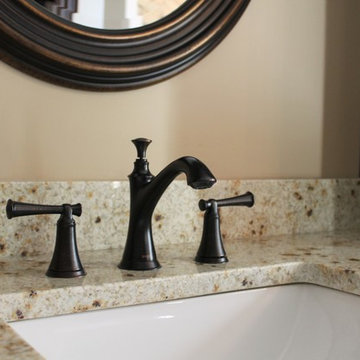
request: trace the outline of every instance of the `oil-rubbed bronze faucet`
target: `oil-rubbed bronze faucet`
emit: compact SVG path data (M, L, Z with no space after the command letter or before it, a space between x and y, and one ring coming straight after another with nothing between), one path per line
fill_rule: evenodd
M82 210L81 204L69 205L71 204L55 205L48 205L32 204L13 201L9 198L6 208L6 213L9 220L15 217L36 215L43 214L57 214L61 215L57 223L57 229L55 247L51 262L46 274L48 277L67 278L72 278L87 275L81 263L77 248L76 235L75 229L76 225L72 215L81 216Z
M224 248L220 227L220 216L218 210L219 207L230 206L243 206L252 207L254 204L254 195L250 192L246 192L245 194L225 199L218 200L212 199L199 201L199 206L200 210L205 211L203 232L199 249L196 256L195 261L201 263L206 263L215 264L229 262Z
M134 171L129 175L130 187L130 216L128 232L125 248L122 259L118 267L122 269L133 270L151 270L161 267L157 259L152 236L151 218L155 207L165 190L178 174L184 172L187 178L187 184L195 189L209 188L217 181L208 168L199 160L193 157L182 157L172 162L161 171L157 176L153 176L149 169L149 164L146 158L146 150L151 140L143 138L139 138L132 141L135 145L137 149L137 158L134 164Z

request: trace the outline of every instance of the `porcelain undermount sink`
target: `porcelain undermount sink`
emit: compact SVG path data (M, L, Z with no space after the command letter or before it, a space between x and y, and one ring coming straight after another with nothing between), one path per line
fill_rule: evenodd
M182 300L104 310L9 323L15 330L47 359L143 359L170 360L214 359L278 360L282 359L333 360L360 359L360 297L313 285L301 284L250 290L206 296Z

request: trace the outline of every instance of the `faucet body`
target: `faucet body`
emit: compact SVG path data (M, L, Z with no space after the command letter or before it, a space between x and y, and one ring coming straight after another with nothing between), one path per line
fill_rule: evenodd
M122 259L118 267L122 269L133 270L151 270L161 267L157 259L152 234L152 226L151 224L153 212L160 198L171 182L181 173L185 173L188 185L195 189L199 189L211 187L216 181L209 169L199 160L193 157L188 156L180 158L172 162L161 171L157 176L153 176L149 169L149 164L145 157L146 148L151 141L146 139L137 139L133 141L138 150L138 157L135 162L133 172L129 175L130 189L130 215L127 239Z

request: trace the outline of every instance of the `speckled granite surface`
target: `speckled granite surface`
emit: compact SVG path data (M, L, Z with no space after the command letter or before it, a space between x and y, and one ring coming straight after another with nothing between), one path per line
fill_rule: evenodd
M225 238L244 237L254 238L284 234L296 234L347 229L360 229L360 179L324 180L252 180L242 181L236 180L220 181L210 189L197 191L187 186L185 181L179 180L173 182L160 200L154 213L153 228L155 245L164 244L190 242L198 243L201 238L203 215L199 210L197 204L200 198L225 198L251 191L255 194L256 204L252 209L239 207L221 208L222 231ZM0 257L11 255L20 255L24 257L50 252L54 246L56 215L48 215L19 218L8 220L5 214L5 204L7 199L44 204L83 203L83 216L76 218L78 243L80 252L87 250L117 248L124 245L126 237L129 212L129 186L127 180L116 182L35 182L12 182L0 184L0 198L4 207L0 214Z
M56 216L44 216L6 220L4 211L0 216L1 235L0 240L0 318L6 321L19 320L195 296L260 287L303 282L316 284L360 295L360 181L351 180L337 180L221 181L214 189L195 191L188 188L183 181L175 181L161 200L155 212L153 221L155 245L162 268L148 272L134 272L119 270L117 265L121 258L128 222L128 182L56 183L9 183L0 185L4 205L7 198L30 202L46 203L83 202L84 214L78 221L78 237L81 259L88 276L76 279L48 279L44 274L49 264L55 233ZM218 265L200 265L193 262L200 240L203 216L197 208L199 198L220 198L233 196L250 190L256 195L256 205L252 208L235 208L221 209L224 241L230 263ZM6 323L0 321L0 359L37 359L42 358L16 335Z
M158 257L162 265L162 269L146 272L124 271L116 268L121 256L121 250L115 249L89 251L84 253L82 261L88 272L87 277L74 279L54 279L43 276L48 265L43 256L36 259L11 257L1 261L0 317L6 320L17 320L90 310L150 302L265 286L302 282L314 283L360 295L360 232L343 232L339 233L323 233L308 235L277 236L264 239L238 239L226 242L226 249L230 260L228 264L214 265L200 265L193 261L197 248L194 243L163 245L158 248Z
M16 359L27 360L36 360L43 359L43 357L17 335L12 328L3 321L0 320L0 359L5 360L12 360Z
M43 276L48 264L45 255L34 258L10 257L1 260L0 316L7 321L25 319L151 302L268 286L303 282L316 284L360 295L360 231L342 232L301 235L289 235L252 239L239 238L224 242L230 260L228 264L214 265L202 265L194 263L193 259L198 246L193 243L162 245L158 247L158 257L163 267L155 271L145 272L137 272L120 270L116 267L121 255L121 249L87 251L83 253L83 263L89 273L86 277L75 279L51 279ZM6 326L0 330L0 347L4 345L16 352L27 354L23 358L35 359L39 357Z

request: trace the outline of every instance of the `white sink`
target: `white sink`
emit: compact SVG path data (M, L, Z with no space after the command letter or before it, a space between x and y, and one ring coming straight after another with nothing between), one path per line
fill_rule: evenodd
M291 285L206 296L176 301L142 305L9 323L13 328L47 359L123 359L190 360L214 359L277 360L286 359L313 360L335 360L360 359L360 297L312 285Z

